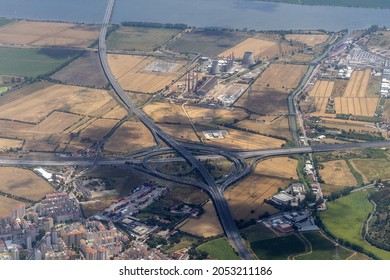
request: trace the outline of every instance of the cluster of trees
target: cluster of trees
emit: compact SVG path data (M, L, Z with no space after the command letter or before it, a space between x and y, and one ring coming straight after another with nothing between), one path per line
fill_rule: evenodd
M131 27L138 27L157 28L176 29L185 29L189 27L185 24L179 23L175 24L169 23L164 23L144 22L140 22L127 21L120 23L124 26Z

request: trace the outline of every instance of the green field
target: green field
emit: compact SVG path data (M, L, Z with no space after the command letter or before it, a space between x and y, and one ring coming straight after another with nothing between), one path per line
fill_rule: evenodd
M261 240L269 239L277 237L277 236L273 231L266 227L262 224L258 224L251 226L244 229L240 230L240 232L244 239L245 239L249 242L253 242Z
M7 91L8 89L8 87L0 87L0 95Z
M188 33L183 33L181 37L177 39L169 45L169 49L176 52L183 53L200 53L205 56L213 57L230 48L250 37L249 35L243 32L222 31L216 30L205 30L197 29L193 31Z
M9 19L4 18L0 18L0 26L2 26L10 23L14 21Z
M303 236L311 243L312 247L312 253L296 257L295 259L300 260L325 260L340 259L345 260L353 254L353 251L352 251L338 245L338 249L333 242L326 238L319 232L310 232L306 233L303 233Z
M383 158L381 159L356 159L352 160L353 162L356 166L358 170L361 174L365 175L368 181L380 179L390 179L390 162L387 158Z
M387 0L373 0L369 1L365 0L262 0L260 1L272 2L276 2L294 4L313 5L317 5L338 6L357 7L378 8L390 8L390 2Z
M109 36L108 41L108 49L130 50L151 51L159 47L163 44L170 40L173 36L177 35L181 30L175 29L151 28L135 27L121 27L115 31Z
M382 259L390 259L390 252L379 249L366 243L361 236L362 227L367 218L369 213L373 210L373 206L366 197L368 193L360 191L338 199L327 204L328 208L326 211L322 212L320 216L324 224L330 232L336 236L356 245L360 246L376 255Z
M165 249L165 253L169 253L167 254L173 253L181 249L190 247L193 243L195 243L198 239L194 237L185 235L185 236L182 237L179 243L175 244L175 245Z
M77 55L79 52L74 50L45 48L41 49L30 49L6 48L0 47L0 74L16 76L33 77L46 74L57 69L58 68L67 61Z
M280 237L264 240L260 240L250 243L252 251L257 255L259 259L272 260L285 260L291 255L296 255L305 251L305 247L301 240L295 235L286 236Z
M198 250L204 251L208 253L208 257L209 259L220 260L238 260L239 258L228 243L226 238L220 238L204 243L197 247Z

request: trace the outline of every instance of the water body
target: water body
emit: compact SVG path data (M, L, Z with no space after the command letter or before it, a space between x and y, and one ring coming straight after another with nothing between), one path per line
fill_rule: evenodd
M366 28L374 24L390 26L390 9L377 9L319 6L309 6L262 2L247 0L117 0L113 18L113 22L118 23L122 21L145 21L171 23L183 23L194 26L203 27L213 26L235 28L244 28L260 30L323 29L335 31L347 28L351 30ZM107 0L0 0L0 16L16 18L22 18L93 23L99 23L102 19L107 2Z

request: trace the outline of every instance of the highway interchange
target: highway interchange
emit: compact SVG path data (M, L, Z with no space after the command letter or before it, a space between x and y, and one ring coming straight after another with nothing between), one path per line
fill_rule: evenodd
M108 79L120 105L127 110L129 114L133 113L151 132L156 140L160 139L169 146L161 149L160 145L152 149L121 158L81 158L59 157L48 159L6 158L0 158L0 165L37 166L90 166L97 165L101 166L129 164L135 168L151 175L163 178L172 181L200 188L208 193L213 202L223 229L227 237L241 259L253 259L252 255L243 242L224 195L225 190L251 173L257 162L268 157L319 152L327 152L359 148L375 148L390 147L390 141L331 145L327 145L296 147L292 147L277 149L246 151L231 150L199 143L180 143L167 134L154 123L144 112L134 105L119 84L109 67L106 49L106 36L114 6L116 0L109 0L99 35L99 58L105 74ZM164 173L152 167L151 163L172 162L185 161L197 172L203 181L192 181ZM211 174L200 161L207 159L226 159L232 163L233 169L229 174L219 181L215 181ZM163 158L162 156L174 153L179 156L172 158ZM296 120L293 132L294 138L297 138ZM295 113L290 112L290 116L295 119ZM250 158L252 163L247 164Z

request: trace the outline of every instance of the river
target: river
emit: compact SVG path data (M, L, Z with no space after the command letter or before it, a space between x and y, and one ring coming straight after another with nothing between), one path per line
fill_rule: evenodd
M113 22L118 23L122 21L145 21L169 23L183 23L194 26L203 27L213 26L235 28L244 28L260 30L321 29L336 31L347 28L353 30L366 28L374 24L390 26L390 9L377 9L319 6L309 6L262 2L247 0L117 0L113 18ZM0 16L14 18L27 18L31 19L95 23L100 23L107 3L105 0L0 0Z

